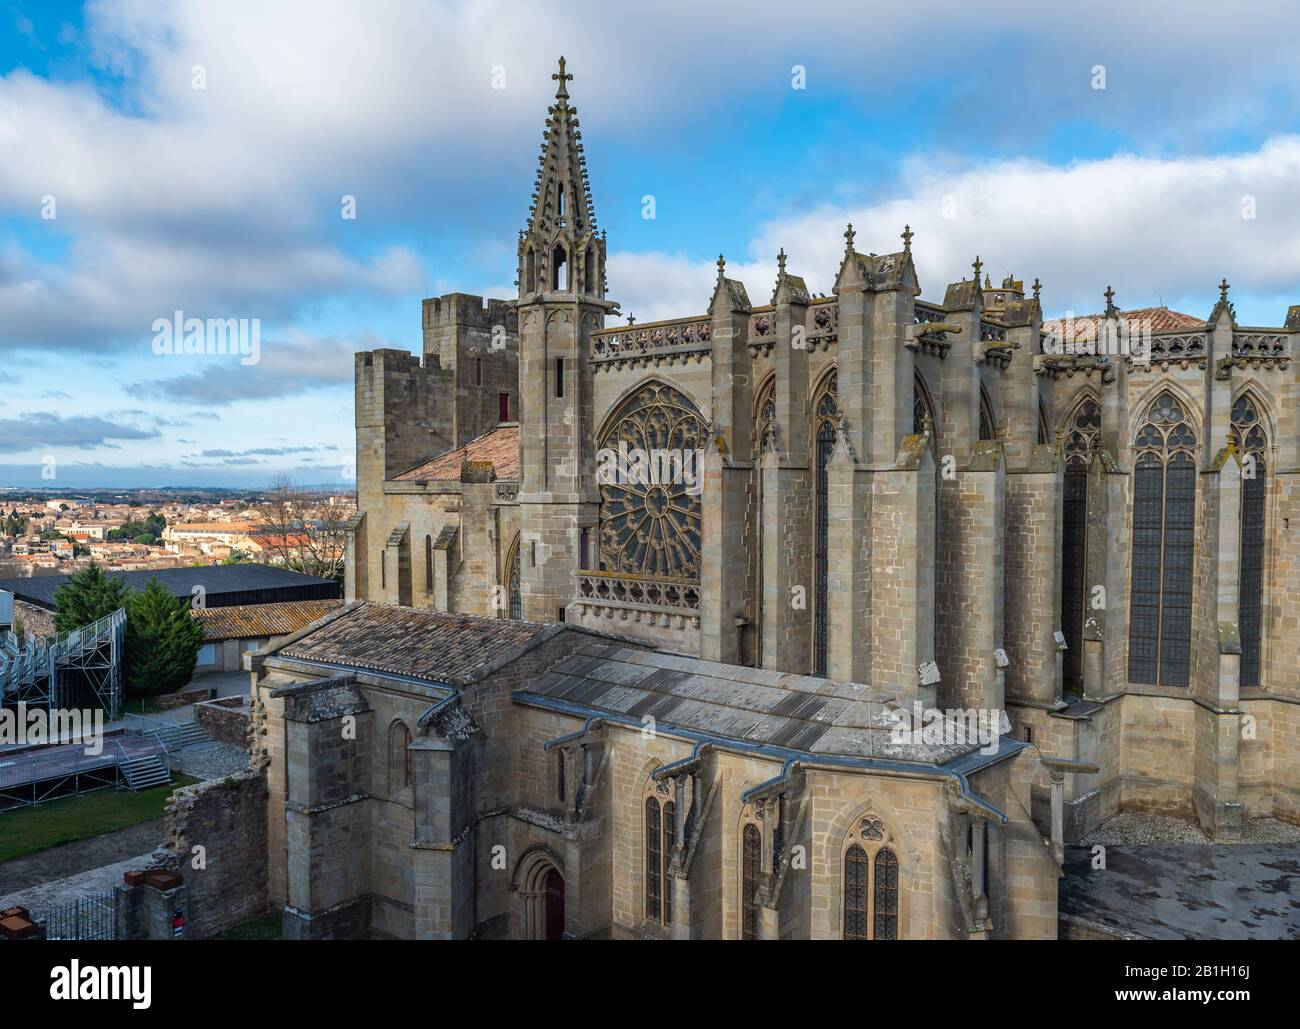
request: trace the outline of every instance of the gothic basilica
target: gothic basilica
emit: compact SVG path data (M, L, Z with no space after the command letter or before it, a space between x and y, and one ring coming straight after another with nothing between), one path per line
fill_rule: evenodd
M355 355L358 515L349 525L345 607L250 658L262 761L270 782L271 892L290 935L321 938L1056 938L1062 849L1121 811L1181 816L1223 842L1259 816L1300 822L1300 542L1300 364L1292 362L1300 305L1277 328L1238 325L1227 281L1207 316L1115 306L1088 318L1044 323L1039 285L982 273L922 293L909 229L886 254L864 252L850 225L831 295L814 297L782 252L770 296L751 297L722 261L703 308L660 323L605 326L616 314L568 75L561 60L528 217L518 241L518 296L507 300L455 294L423 301L423 353L384 349Z

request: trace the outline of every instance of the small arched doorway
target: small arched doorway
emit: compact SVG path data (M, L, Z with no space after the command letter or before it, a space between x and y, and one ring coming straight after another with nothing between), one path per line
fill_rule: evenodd
M514 936L519 939L534 940L560 940L564 938L565 922L565 879L557 864L558 858L545 847L538 847L527 853L518 865L514 888L517 892Z
M563 940L565 912L565 890L563 878L556 869L550 868L545 875L544 884L545 897L544 930L544 940Z

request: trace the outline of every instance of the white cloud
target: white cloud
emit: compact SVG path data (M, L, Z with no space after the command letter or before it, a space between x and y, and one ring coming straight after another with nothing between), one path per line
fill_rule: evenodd
M1098 311L1107 284L1117 287L1120 306L1141 307L1165 299L1212 294L1222 275L1240 290L1263 296L1287 296L1300 304L1300 217L1300 137L1284 135L1255 151L1230 156L1162 159L1121 156L1058 167L1031 161L995 162L964 170L937 170L915 160L902 169L900 194L868 205L826 207L759 226L742 262L728 261L728 276L742 278L755 305L768 302L775 277L776 252L784 246L790 271L804 276L813 291L829 292L843 252L844 224L853 222L859 251L890 252L901 248L899 235L905 222L916 232L913 249L924 298L941 300L946 283L968 276L977 252L994 280L1009 272L1027 281L1041 277L1048 311ZM629 254L612 252L609 273L611 295L643 321L703 312L717 271L712 262L660 254ZM1245 197L1253 197L1256 218L1242 218ZM942 216L948 197L957 217ZM1284 308L1271 313L1272 323L1280 323Z

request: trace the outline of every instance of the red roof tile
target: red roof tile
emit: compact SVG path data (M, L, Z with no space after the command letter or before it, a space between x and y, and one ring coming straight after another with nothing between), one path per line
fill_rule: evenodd
M343 603L339 600L312 600L243 605L195 610L194 614L203 624L205 641L217 640L282 636L295 632L324 617Z
M432 481L460 481L464 462L486 462L493 466L495 479L518 480L520 470L519 445L519 429L517 425L499 427L433 459L395 477L399 481L427 482Z
M1181 313L1162 306L1128 310L1120 310L1119 319L1129 322L1141 322L1148 325L1151 332L1173 331L1205 328L1206 318ZM1042 330L1064 338L1068 326L1074 338L1087 333L1092 339L1098 337L1100 324L1105 317L1104 313L1084 315L1075 315L1068 323L1066 319L1054 319L1043 323Z

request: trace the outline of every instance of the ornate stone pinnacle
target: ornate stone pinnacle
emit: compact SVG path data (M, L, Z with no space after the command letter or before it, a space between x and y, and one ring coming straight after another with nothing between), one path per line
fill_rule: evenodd
M782 247L778 255L778 268L779 276L784 276L786 265L786 255Z
M717 260L718 276L718 280L721 281L725 278L725 257L720 253Z
M564 57L560 55L559 62L559 69L558 73L553 73L551 77L559 83L556 95L556 99L568 99L567 86L567 81L571 81L574 77L570 74L566 74L565 67L566 62Z
M855 233L851 222L847 224L844 236L846 243L846 253L853 252Z
M978 254L977 255L973 263L974 273L974 277L973 281L976 288L979 288L982 266L982 262Z
M1036 301L1040 299L1041 289L1041 284L1037 276L1032 285L1033 293L1033 297Z
M1227 302L1227 297L1230 286L1225 277L1221 281L1219 288L1221 296L1221 302Z
M905 224L905 227L901 235L901 237L904 243L904 253L910 253L911 241L914 235L914 234L910 228L910 224Z

